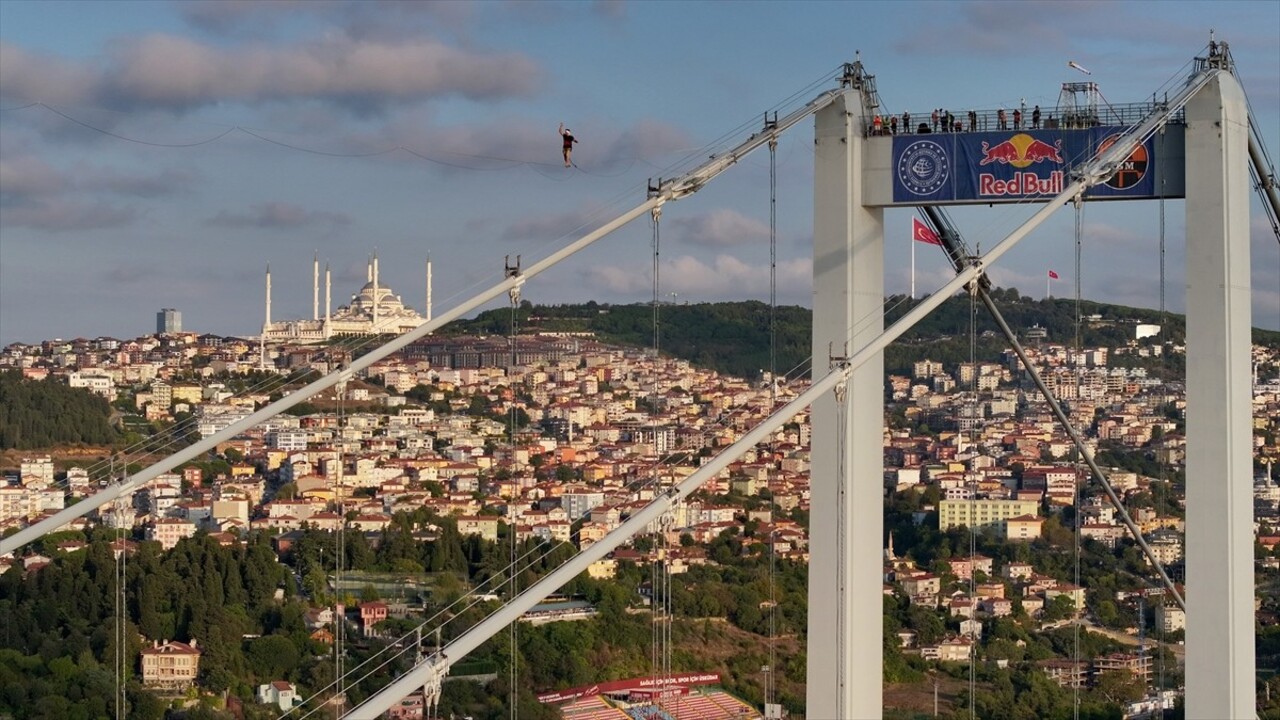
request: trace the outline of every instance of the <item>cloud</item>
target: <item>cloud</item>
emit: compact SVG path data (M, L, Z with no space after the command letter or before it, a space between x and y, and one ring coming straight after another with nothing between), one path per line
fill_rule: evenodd
M254 206L249 213L238 214L223 210L213 217L205 221L205 225L221 227L252 227L268 229L280 229L299 228L320 225L343 226L352 224L351 218L347 214L324 211L307 210L294 204L281 202L272 202Z
M34 155L22 155L10 158L0 157L0 202L12 203L29 196L56 192L65 188L67 184L66 179L53 167Z
M135 209L128 207L119 207L103 203L82 203L55 197L8 207L4 210L4 225L11 227L25 227L53 232L96 230L125 226L135 223L141 215Z
M660 269L662 291L677 293L680 298L693 302L699 302L767 295L769 288L769 265L750 265L728 254L719 254L710 262L688 255L666 261ZM618 296L633 296L653 291L651 275L611 265L597 265L583 271L585 283L594 289ZM812 283L812 263L808 257L779 261L777 271L779 295L789 297L791 302L808 301Z
M587 211L571 212L523 220L512 224L502 231L501 236L502 240L546 240L559 238L579 229L585 229L598 214Z
M641 120L635 126L615 135L603 134L600 139L604 142L596 141L593 147L592 138L580 132L575 132L576 137L588 144L580 144L574 155L579 165L586 167L599 163L609 166L613 166L638 159L654 158L690 146L692 142L686 133L670 125L650 120Z
M157 273L150 264L133 264L131 265L118 265L107 270L104 277L113 285L135 285L142 282L154 283L157 277L164 273Z
M620 20L626 17L626 3L622 0L596 0L592 4L592 9L595 14L603 18L614 20Z
M533 95L541 85L541 72L534 61L518 53L486 53L453 47L432 39L373 40L333 37L286 46L258 43L220 47L173 35L153 34L121 40L109 50L105 63L87 61L80 63L39 56L7 43L0 46L0 84L8 101L52 100L121 108L149 107L179 111L215 103L236 102L253 105L301 99L322 100L363 112L375 112L390 104L459 96L480 102Z
M108 169L84 168L77 172L78 179L76 185L80 190L99 191L128 196L144 198L152 198L170 195L184 191L190 187L197 177L195 173L187 170L173 169L166 169L151 175L134 175L121 173Z
M82 102L92 96L97 74L90 62L78 63L47 54L28 52L8 42L0 41L0 99L7 103L20 103L40 101L54 103Z
M399 146L416 155L445 167L469 169L503 169L523 164L531 166L546 174L568 173L562 168L561 145L557 123L534 124L527 118L503 118L484 124L443 127L435 123L424 111L400 113L383 127L347 141L347 145L369 152ZM624 128L600 127L588 121L571 123L571 127L579 141L572 156L581 171L589 174L631 167L637 161L646 162L692 144L685 132L670 125L641 119L633 126Z
M287 16L307 12L310 7L324 7L325 3L303 2L299 0L277 0L265 3L254 0L190 0L178 4L178 8L184 18L192 27L214 35L229 35L248 34L262 36L271 33L281 19Z
M1114 25L1129 29L1129 24L1115 22L1116 5L1085 1L1073 2L1069 12L1053 12L1053 22L1046 22L1046 13L1052 11L1043 3L1032 2L1016 3L988 0L942 5L937 6L943 10L922 23L914 23L894 48L903 53L949 54L969 52L992 55L1024 49L1032 37L1040 50L1057 48L1064 49L1077 45L1076 38L1083 33L1097 34ZM948 37L945 43L931 42L931 38Z
M709 247L724 247L743 244L763 239L769 237L769 229L768 225L756 219L748 217L733 210L723 208L689 218L682 217L671 220L670 224L680 240L691 244Z
M179 4L183 17L192 27L210 34L225 37L272 37L283 24L283 20L309 15L321 23L343 27L352 37L401 37L426 30L438 31L441 27L459 29L477 13L472 3L446 2L425 2L421 0L380 0L376 2L352 0L316 2L312 0L274 0L268 3L257 0L187 0ZM531 3L513 3L517 6Z

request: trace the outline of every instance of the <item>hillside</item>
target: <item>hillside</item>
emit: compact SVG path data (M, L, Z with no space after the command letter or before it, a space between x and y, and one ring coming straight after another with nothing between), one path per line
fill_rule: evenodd
M109 444L117 438L109 422L111 409L106 400L86 389L69 387L61 380L24 380L20 371L0 372L0 450L9 449L24 450L74 444Z
M657 312L660 350L700 365L738 376L756 379L770 364L770 307L759 300L738 302L660 305ZM539 306L526 303L517 312L518 332L593 332L603 341L645 347L653 346L655 313L652 304L611 305L595 303ZM951 298L886 350L886 372L900 374L909 372L913 362L926 357L951 364L969 359L969 301L965 295ZM1167 324L1166 338L1180 344L1185 336L1184 316L1156 311L1082 300L1081 344L1119 346L1133 338L1136 325L1142 323ZM1070 343L1075 342L1075 302L1071 299L1036 300L1019 294L1016 289L994 289L991 293L1006 320L1020 335L1036 324L1046 330L1049 342ZM796 305L776 308L778 373L806 374L811 340L811 310ZM473 319L456 321L442 329L444 333L505 335L511 330L511 312L507 309L485 311ZM994 360L1007 347L994 322L979 305L977 321L977 359ZM886 299L886 326L899 318L920 301L897 294ZM1154 362L1151 369L1179 377L1183 370L1180 358ZM1280 348L1280 333L1255 329L1254 342Z

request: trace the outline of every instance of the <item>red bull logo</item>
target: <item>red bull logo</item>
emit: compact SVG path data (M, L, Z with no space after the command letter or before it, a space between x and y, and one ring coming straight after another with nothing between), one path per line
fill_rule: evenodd
M1062 140L1058 139L1055 144L1051 145L1027 134L1018 134L991 147L986 141L981 143L983 156L979 163L980 167L993 163L1007 164L1019 169L1046 161L1060 164L1064 163L1061 153Z
M1045 177L1023 169L1046 162L1058 165L1064 164L1061 138L1052 144L1021 132L993 146L986 142L981 143L982 158L978 163L979 167L994 164L1008 165L1021 171L1014 173L1012 179L997 178L994 174L983 172L978 175L979 196L1012 196L1059 193L1064 186L1062 170L1053 170Z

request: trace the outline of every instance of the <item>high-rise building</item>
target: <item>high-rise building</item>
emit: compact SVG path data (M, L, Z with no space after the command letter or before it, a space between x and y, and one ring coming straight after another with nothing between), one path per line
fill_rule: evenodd
M175 309L169 308L164 308L157 313L156 318L156 334L165 334L178 333L182 332L181 312Z

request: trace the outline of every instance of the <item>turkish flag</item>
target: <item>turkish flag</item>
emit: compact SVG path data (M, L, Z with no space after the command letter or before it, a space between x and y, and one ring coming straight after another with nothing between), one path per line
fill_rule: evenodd
M1052 279L1059 279L1059 275L1054 271L1052 270L1048 270L1048 277Z
M913 216L912 221L912 240L937 245L942 245L939 236L927 225L918 218Z

